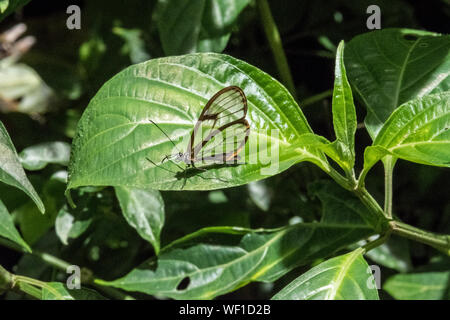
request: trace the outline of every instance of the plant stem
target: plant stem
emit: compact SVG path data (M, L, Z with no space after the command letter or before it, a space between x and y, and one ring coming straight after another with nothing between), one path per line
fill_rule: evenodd
M326 98L331 96L333 92L333 89L330 89L325 91L307 98L303 100L301 104L303 108L304 107L313 104Z
M385 215L388 219L392 219L392 210L393 188L393 172L396 161L392 156L387 156L382 160L384 165L385 171L385 177L384 181L385 185L385 192L384 211Z
M389 231L375 240L368 243L362 247L364 251L364 253L366 253L375 248L385 243L389 238L391 234L391 230L387 230Z
M267 0L257 0L256 2L258 7L264 30L266 36L274 58L281 80L296 100L296 91L292 76L290 71L285 53L282 44L279 32L271 13L270 7Z
M427 244L441 251L450 256L450 235L437 234L423 230L399 221L391 221L390 224L393 233L397 234L402 236L422 243Z
M24 249L13 243L4 238L0 238L0 244L13 250L26 254L30 254L35 256L39 258L46 263L60 270L65 272L67 271L67 267L71 265L71 264L59 258L52 255L34 250L30 253L25 251ZM110 296L118 299L129 300L135 300L132 296L126 294L121 291L114 288L102 286L95 282L96 279L93 275L87 283L91 285L104 292ZM0 265L0 292L2 288L2 277L5 275L2 271L3 267L2 269ZM93 274L88 269L87 272Z
M24 282L19 282L17 288L18 290L15 291L19 292L23 292L39 300L43 299L42 298L42 293L41 289L34 287L34 286Z

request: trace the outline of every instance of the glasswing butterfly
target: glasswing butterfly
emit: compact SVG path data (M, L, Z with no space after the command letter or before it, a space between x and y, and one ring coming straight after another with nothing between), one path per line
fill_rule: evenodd
M176 162L184 162L188 168L195 168L205 171L209 168L215 167L219 164L236 164L240 158L238 154L246 144L250 133L250 127L248 122L245 118L247 113L248 106L246 97L242 89L236 86L230 86L222 89L213 95L206 104L201 113L195 125L190 137L186 152L182 152L178 150L175 144L165 132L154 122L150 120L171 142L178 151L177 153L167 156L162 159L161 164L167 160L172 162L185 172L187 171L179 166ZM208 164L212 164L210 166L196 167L197 163ZM153 165L161 167L151 160L147 158Z

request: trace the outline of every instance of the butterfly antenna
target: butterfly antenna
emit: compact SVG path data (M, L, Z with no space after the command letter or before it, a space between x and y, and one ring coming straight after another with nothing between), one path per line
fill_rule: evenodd
M173 145L176 148L179 153L180 151L175 144L171 139L165 132L165 131L160 128L153 120L149 119L149 121L155 125L168 139Z

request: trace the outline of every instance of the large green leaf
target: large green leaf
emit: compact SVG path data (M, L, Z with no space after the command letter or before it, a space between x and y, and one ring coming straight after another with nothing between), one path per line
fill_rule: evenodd
M176 1L166 0L159 0L157 5L155 17L163 49L166 55L175 55L198 52L222 52L225 48L231 35L231 29L235 22L239 14L248 4L250 0L218 0L214 1L202 0L180 0Z
M365 149L364 169L362 173L363 177L372 166L386 155L391 155L397 158L428 165L450 167L450 92L444 92L426 96L412 100L404 104L393 112L380 131L372 146Z
M379 300L378 291L374 285L374 281L372 273L367 263L363 257L363 249L359 248L351 252L328 260L316 266L293 281L275 295L272 299L277 300Z
M406 29L383 29L385 30L374 31L355 37L347 44L345 52L345 61L350 82L367 108L366 127L374 140L383 124L397 107L411 99L433 93L449 90L450 86L450 36L423 31Z
M66 285L58 282L50 282L45 284L46 286L42 288L42 300L105 300L107 299L95 291L91 289L86 288L74 289L68 289Z
M107 185L166 190L193 189L202 190L236 186L277 174L295 163L305 160L312 161L324 168L328 166L325 156L314 148L308 148L298 143L302 134L311 132L309 125L293 98L281 84L264 72L244 62L226 55L206 53L156 59L127 68L107 82L91 101L78 124L77 133L74 139L70 164L68 189L86 185ZM172 162L166 161L164 165L156 166L147 160L159 163L166 156L178 152L165 134L178 144L178 150L186 150L191 132L203 107L216 91L230 85L237 85L243 89L248 99L248 111L247 118L251 126L249 140L240 154L245 163L235 166L218 166L205 171L181 171ZM158 124L163 132L149 120Z
M33 187L27 178L22 166L20 163L16 150L2 122L0 122L0 181L18 188L25 192L35 203L41 212L44 213L45 211L44 205Z
M273 230L252 230L235 227L216 227L203 229L176 241L162 250L157 260L153 259L148 260L125 276L112 282L100 281L104 285L110 285L127 290L180 299L209 299L234 290L252 281L273 282L297 266L304 265L317 259L328 256L332 253L372 234L374 230L357 214L353 210L340 205L336 207L342 211L334 211L332 202L328 200L325 204L324 214L320 222L299 224ZM319 197L328 191L317 186L316 193ZM353 197L347 192L344 197L348 199Z
M25 169L30 170L39 170L43 168L48 164L53 163L64 165L68 164L70 156L70 145L64 142L49 142L47 143L43 143L29 147L21 151L19 155L21 163Z
M342 40L337 49L336 57L335 76L335 80L333 93L332 108L334 129L336 136L336 140L333 145L342 162L344 163L347 170L351 170L353 168L355 159L354 148L355 135L357 124L356 113L351 89L347 79L346 70L344 64L344 43ZM340 146L336 145L338 144L343 144Z
M31 250L27 243L23 240L21 236L15 227L13 220L7 209L4 205L0 199L0 236L8 239L18 244L24 248L31 253Z
M129 224L135 229L136 229L140 236L152 244L157 254L160 248L160 233L164 223L164 202L159 191L148 189L142 189L122 187L116 187L115 191L121 207L123 215Z
M431 300L450 299L449 291L450 285L450 272L446 271L447 272L427 272L421 273L399 274L393 276L387 279L383 287L390 295L399 300Z

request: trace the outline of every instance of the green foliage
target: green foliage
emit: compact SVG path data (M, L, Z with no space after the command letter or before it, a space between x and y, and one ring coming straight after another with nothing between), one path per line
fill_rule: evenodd
M450 272L432 272L422 273L398 274L391 277L385 282L383 289L387 291L390 295L399 300L439 300L443 299L445 300L450 299L448 292L448 284L450 280Z
M377 136L383 125L395 109L406 102L417 97L422 97L428 94L450 90L450 77L448 71L450 67L450 36L423 31L406 29L384 29L355 37L348 44L346 52L346 61L350 81L363 102L367 110L367 115L365 121L366 126L373 139Z
M69 161L70 153L70 145L66 143L62 142L51 142L47 143L44 143L26 148L20 152L19 156L21 163L25 169L30 170L40 170L50 163L54 163L63 165L67 165Z
M18 188L25 192L35 203L40 211L43 213L45 209L41 199L27 178L19 159L15 148L2 122L0 122L0 152L1 156L0 167L0 181Z
M363 249L357 249L354 251L328 260L316 266L293 281L279 292L271 299L278 300L379 300L378 294L371 271L367 263L362 256Z
M363 177L374 164L385 156L390 155L402 159L422 164L447 167L450 166L450 132L449 128L450 124L450 92L437 93L439 94L430 95L412 100L406 103L395 110L383 126L373 143L373 146L366 148L364 156L364 164Z
M122 187L116 187L115 191L121 207L123 215L127 221L139 234L142 238L150 242L153 246L157 254L159 252L160 244L160 232L164 223L164 203L159 191Z
M57 14L51 4L30 2L20 19L36 41L32 48L23 47L26 33L11 39L5 32L0 35L0 254L7 264L0 268L0 290L6 299L81 300L145 298L200 299L226 298L291 299L449 299L450 243L448 189L449 146L450 68L450 37L418 29L439 30L439 21L448 21L450 12L443 10L444 1L421 7L411 2L380 0L383 30L366 31L368 0L335 1L305 1L194 0L130 2L117 1L97 0L82 3L82 29L71 32L64 28L65 13ZM240 86L248 100L249 139L239 154L243 163L193 167L166 157L187 151L188 141L203 109L214 94L227 86ZM29 1L0 0L0 18L12 26L19 15L8 15ZM72 291L65 286L69 265L81 266L83 289ZM373 263L381 268L382 290L373 288L379 279L368 268ZM427 10L433 10L432 24L421 24ZM7 250L19 251L19 260L9 261ZM376 163L384 163L384 180ZM29 16L34 6L38 6L40 14ZM425 11L418 21L416 15L418 9Z
M78 289L73 289L71 290L61 283L56 282L47 283L47 286L42 289L42 300L106 300L103 296L91 289L84 288Z
M176 2L168 0L159 0L155 13L163 49L166 55L176 55L197 52L221 52L225 49L230 37L233 25L241 11L249 4L250 0L219 0L215 1L201 0L185 0Z
M7 238L13 241L21 246L26 250L31 252L31 250L27 243L23 240L21 236L15 227L13 220L7 209L4 205L0 199L0 236Z
M1 0L0 3L0 21L1 21L6 17L23 6L27 4L30 0Z
M312 148L305 149L297 140L300 135L311 131L306 119L292 97L283 86L267 74L244 62L228 56L207 53L157 59L129 67L106 83L91 101L79 123L77 133L74 139L69 174L68 189L89 185L105 185L168 190L208 190L239 185L258 180L285 170L295 163L303 160L326 161L319 151ZM173 174L180 169L167 161L163 169L152 164L147 158L158 164L166 156L186 149L190 132L203 107L212 95L220 89L231 84L240 86L245 92L248 100L251 125L250 135L245 158L246 163L237 167L224 166L193 175ZM264 176L264 168L269 166L258 155L268 151L275 142L279 145L279 165ZM174 141L183 143L175 150L168 138L151 121L155 122ZM248 150L251 144L260 146L258 150ZM276 128L279 136L272 135ZM250 161L253 156L257 163Z

